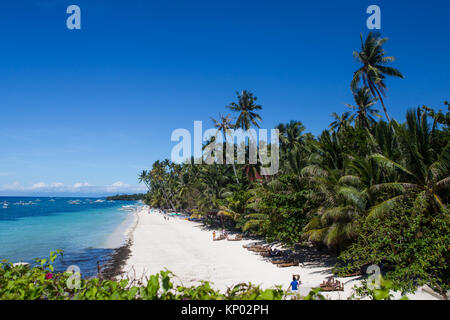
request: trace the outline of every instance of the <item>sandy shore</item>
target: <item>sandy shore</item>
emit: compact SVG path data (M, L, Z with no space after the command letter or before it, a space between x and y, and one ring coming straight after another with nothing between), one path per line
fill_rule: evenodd
M287 289L293 274L300 274L302 283L300 290L300 294L307 294L311 288L316 287L328 276L332 275L331 271L334 261L328 256L306 252L298 267L279 268L256 253L244 249L241 245L256 242L252 240L234 241L212 241L212 233L204 230L201 224L177 218L172 218L167 222L161 213L148 213L148 208L144 207L136 213L135 223L129 233L130 243L129 247L130 253L122 270L130 277L139 279L156 273L166 268L176 275L174 282L178 284L189 285L198 284L200 280L209 281L213 287L222 291L235 284L243 282L249 282L260 285L264 288L270 288L276 285L282 285L283 289ZM359 276L350 278L336 278L344 283L345 291L324 293L330 299L345 299L351 295L353 286L359 283ZM436 299L420 289L414 296L408 296L413 299Z

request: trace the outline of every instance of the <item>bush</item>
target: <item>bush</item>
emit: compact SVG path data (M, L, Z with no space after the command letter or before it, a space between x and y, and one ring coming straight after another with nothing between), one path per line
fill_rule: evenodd
M404 292L413 292L418 285L428 284L439 292L446 292L449 288L449 261L450 236L448 232L450 225L448 212L435 215L415 204L405 202L396 207L386 216L375 219L369 219L361 218L358 222L358 236L355 242L347 249L340 254L339 258L347 266L336 269L341 274L361 270L366 264L378 264L386 275L386 279L391 280L394 287Z
M173 274L169 271L162 271L155 275L150 276L145 286L133 286L129 280L112 281L97 278L81 279L80 274L75 274L71 272L54 273L52 264L61 252L51 252L49 259L36 259L37 264L32 267L28 265L19 265L15 266L9 262L4 260L0 265L0 300L32 300L37 299L54 300L183 300L280 300L286 295L280 287L264 290L251 284L240 284L229 289L223 294L211 288L208 282L203 282L197 286L186 287L180 286L175 287L171 280ZM78 285L73 286L78 281Z

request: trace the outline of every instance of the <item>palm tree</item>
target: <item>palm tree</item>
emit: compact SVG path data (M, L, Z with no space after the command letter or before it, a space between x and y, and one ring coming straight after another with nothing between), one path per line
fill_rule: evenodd
M260 115L255 112L257 110L261 110L262 106L255 103L257 99L251 92L244 90L241 93L237 92L238 103L232 102L227 108L240 113L236 121L235 127L240 128L244 130L249 130L252 124L253 125L259 128L259 121L263 120L261 119Z
M150 184L154 185L154 188L158 190L158 192L161 191L165 199L167 204L171 206L172 210L176 211L173 201L172 202L170 191L168 185L170 178L170 173L167 172L167 169L170 163L168 159L163 160L165 161L156 161L153 165L152 170L148 173Z
M335 112L331 114L334 119L334 120L329 126L330 129L334 131L335 129L338 133L342 129L348 126L349 123L353 121L353 117L352 117L350 112L345 112L340 116Z
M217 120L213 118L210 119L214 122L214 127L217 128L216 137L219 132L223 133L224 140L226 140L227 135L234 126L232 123L232 119L230 115L222 116L224 115L219 114L220 120ZM238 179L234 161L233 161L232 165L235 177L237 184L239 184L239 179ZM234 152L234 145L233 148L233 154Z
M147 170L143 170L139 173L138 180L139 178L139 183L141 183L143 182L146 186L148 190L150 190L149 177Z
M318 244L322 243L331 248L339 249L345 246L356 234L356 230L355 217L364 215L366 209L367 199L366 192L354 186L350 186L342 180L339 171L326 168L321 170L311 171L311 168L306 168L302 171L306 176L310 175L313 188L309 196L310 201L317 204L309 214L313 216L304 229L303 237L314 243Z
M377 99L371 93L369 88L365 86L357 89L353 94L356 106L345 104L350 108L355 111L356 114L353 117L355 122L355 126L362 128L368 128L372 126L376 121L373 117L380 117L377 110L372 108L376 103Z
M399 141L400 153L400 159L395 161L381 154L375 154L370 156L392 176L398 177L393 181L389 181L372 186L373 191L385 191L390 195L386 200L370 208L369 217L383 215L394 207L399 201L408 197L414 197L416 203L433 213L446 212L450 185L450 142L440 149L427 121L427 114L419 108L415 111L408 111L406 124L401 126L395 123Z
M304 136L303 137L303 132L305 128L302 123L302 122L293 120L286 124L280 124L276 127L279 131L280 136L281 148L282 152L286 154L293 150L298 148L302 145Z
M364 65L355 71L351 84L351 89L355 93L361 80L365 86L369 88L373 96L378 98L382 105L386 118L390 123L390 119L382 97L385 96L386 87L385 80L386 76L392 76L402 78L404 78L400 71L394 68L386 66L386 64L395 60L394 56L386 56L386 52L383 48L383 46L388 40L388 38L381 38L380 34L370 32L364 42L361 34L361 52L353 52L353 56Z

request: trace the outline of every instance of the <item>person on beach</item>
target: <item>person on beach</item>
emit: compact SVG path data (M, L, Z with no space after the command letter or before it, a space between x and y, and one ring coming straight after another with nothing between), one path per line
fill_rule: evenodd
M212 234L213 238L213 241L215 241L216 237L216 233L214 230Z
M300 277L299 275L293 275L293 279L288 288L288 291L290 291L294 293L298 293L298 289L300 282L299 283Z

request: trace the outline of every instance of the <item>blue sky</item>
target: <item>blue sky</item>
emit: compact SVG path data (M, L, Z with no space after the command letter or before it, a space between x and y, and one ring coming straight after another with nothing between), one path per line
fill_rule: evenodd
M333 111L341 113L346 110L345 103L353 103L349 85L353 72L359 66L352 58L352 51L359 48L359 33L367 34L365 9L372 4L380 5L382 14L381 33L391 39L386 46L388 53L396 56L395 66L403 72L405 79L388 79L388 96L386 102L392 116L402 121L407 109L423 104L440 109L450 93L449 34L449 19L450 5L448 1L308 1L143 1L19 0L1 5L0 16L1 51L0 68L0 195L41 194L100 194L138 191L137 172L150 166L156 159L169 158L173 144L169 139L175 128L193 129L193 120L203 120L205 129L211 125L210 117L227 112L224 106L235 100L235 91L245 89L253 91L262 105L263 127L269 128L292 119L301 120L310 132L318 135L331 121L330 115ZM81 8L81 30L67 30L66 25L66 7L74 3Z

